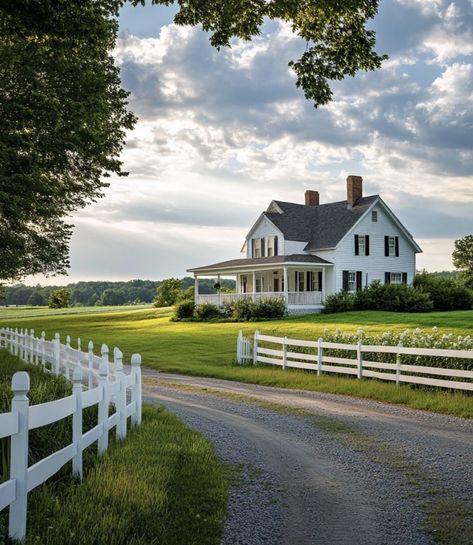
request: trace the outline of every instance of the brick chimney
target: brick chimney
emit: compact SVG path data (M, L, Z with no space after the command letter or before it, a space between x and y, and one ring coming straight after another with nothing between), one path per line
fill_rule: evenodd
M357 201L357 200L361 198L363 194L363 188L362 186L363 182L363 177L354 175L349 175L347 178L347 204L350 209Z
M314 190L306 190L305 195L305 205L310 206L318 206L319 204L319 192Z

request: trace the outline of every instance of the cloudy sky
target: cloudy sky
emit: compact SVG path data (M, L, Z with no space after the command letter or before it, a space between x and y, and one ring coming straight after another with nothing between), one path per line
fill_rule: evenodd
M365 195L379 192L416 238L425 252L418 257L418 267L433 270L451 269L452 241L473 232L473 0L381 0L379 14L370 26L377 31L377 52L390 54L382 69L334 84L335 98L329 106L316 110L296 88L287 61L298 58L305 46L286 26L271 21L265 25L261 36L249 43L235 42L232 48L218 52L208 44L208 36L200 29L172 25L173 7L126 7L121 14L121 34L115 54L121 70L124 87L130 91L130 106L140 119L134 131L130 133L123 158L130 177L113 181L105 199L74 216L75 232L71 247L70 277L49 279L49 283L99 279L161 278L184 275L187 268L237 257L245 235L252 223L272 199L302 202L305 188L320 190L321 202L345 199L345 179L348 174L363 175Z

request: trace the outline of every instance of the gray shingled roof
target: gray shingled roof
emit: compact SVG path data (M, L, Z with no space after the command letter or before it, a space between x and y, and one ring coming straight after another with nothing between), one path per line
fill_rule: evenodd
M314 251L327 248L334 248L343 237L355 224L371 205L378 199L379 194L360 198L352 208L348 208L347 201L342 201L314 206L278 201L274 201L283 213L265 211L264 215L281 230L286 240L301 241L309 241L304 251Z
M332 263L317 256L305 254L292 254L289 255L266 257L259 258L235 259L201 267L189 269L190 272L195 272L213 269L233 268L245 266L271 264L279 264L300 263L317 264L332 265Z

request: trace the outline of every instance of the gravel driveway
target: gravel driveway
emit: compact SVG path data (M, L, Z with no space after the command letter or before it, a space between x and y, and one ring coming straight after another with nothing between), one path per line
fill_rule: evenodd
M443 541L431 537L443 532L449 517L444 506L442 512L445 517L440 530L425 524L435 504L452 506L456 514L460 508L472 509L473 422L466 420L336 395L272 388L221 380L166 374L144 369L144 399L149 402L162 404L212 440L221 459L232 467L234 475L222 545L421 545ZM454 545L473 543L471 533L459 532L442 542ZM257 400L280 404L291 409L275 410L258 405ZM251 396L252 401L240 396Z

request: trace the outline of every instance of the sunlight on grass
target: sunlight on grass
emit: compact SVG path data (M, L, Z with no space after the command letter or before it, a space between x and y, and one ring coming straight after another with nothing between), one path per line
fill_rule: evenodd
M320 314L290 317L280 320L252 323L219 323L171 322L172 309L155 309L125 310L115 306L116 312L84 312L73 315L58 315L52 313L48 316L1 319L0 325L33 328L37 331L45 330L49 339L57 330L64 339L68 333L73 337L73 346L78 335L84 344L90 340L94 342L97 351L103 342L111 347L119 346L128 362L132 353L139 352L143 359L143 365L162 371L220 378L268 385L344 394L409 405L413 407L466 416L473 416L473 396L416 388L405 385L400 387L372 380L357 381L349 378L325 377L317 378L313 373L295 370L285 371L268 367L243 367L232 365L236 355L236 341L239 329L251 337L257 328L263 333L305 339L316 339L324 334L324 329L354 332L361 327L369 334L380 334L388 330L401 331L407 328L429 328L436 326L443 331L463 335L473 335L473 311L443 312L415 314L374 311L353 312L327 315Z

